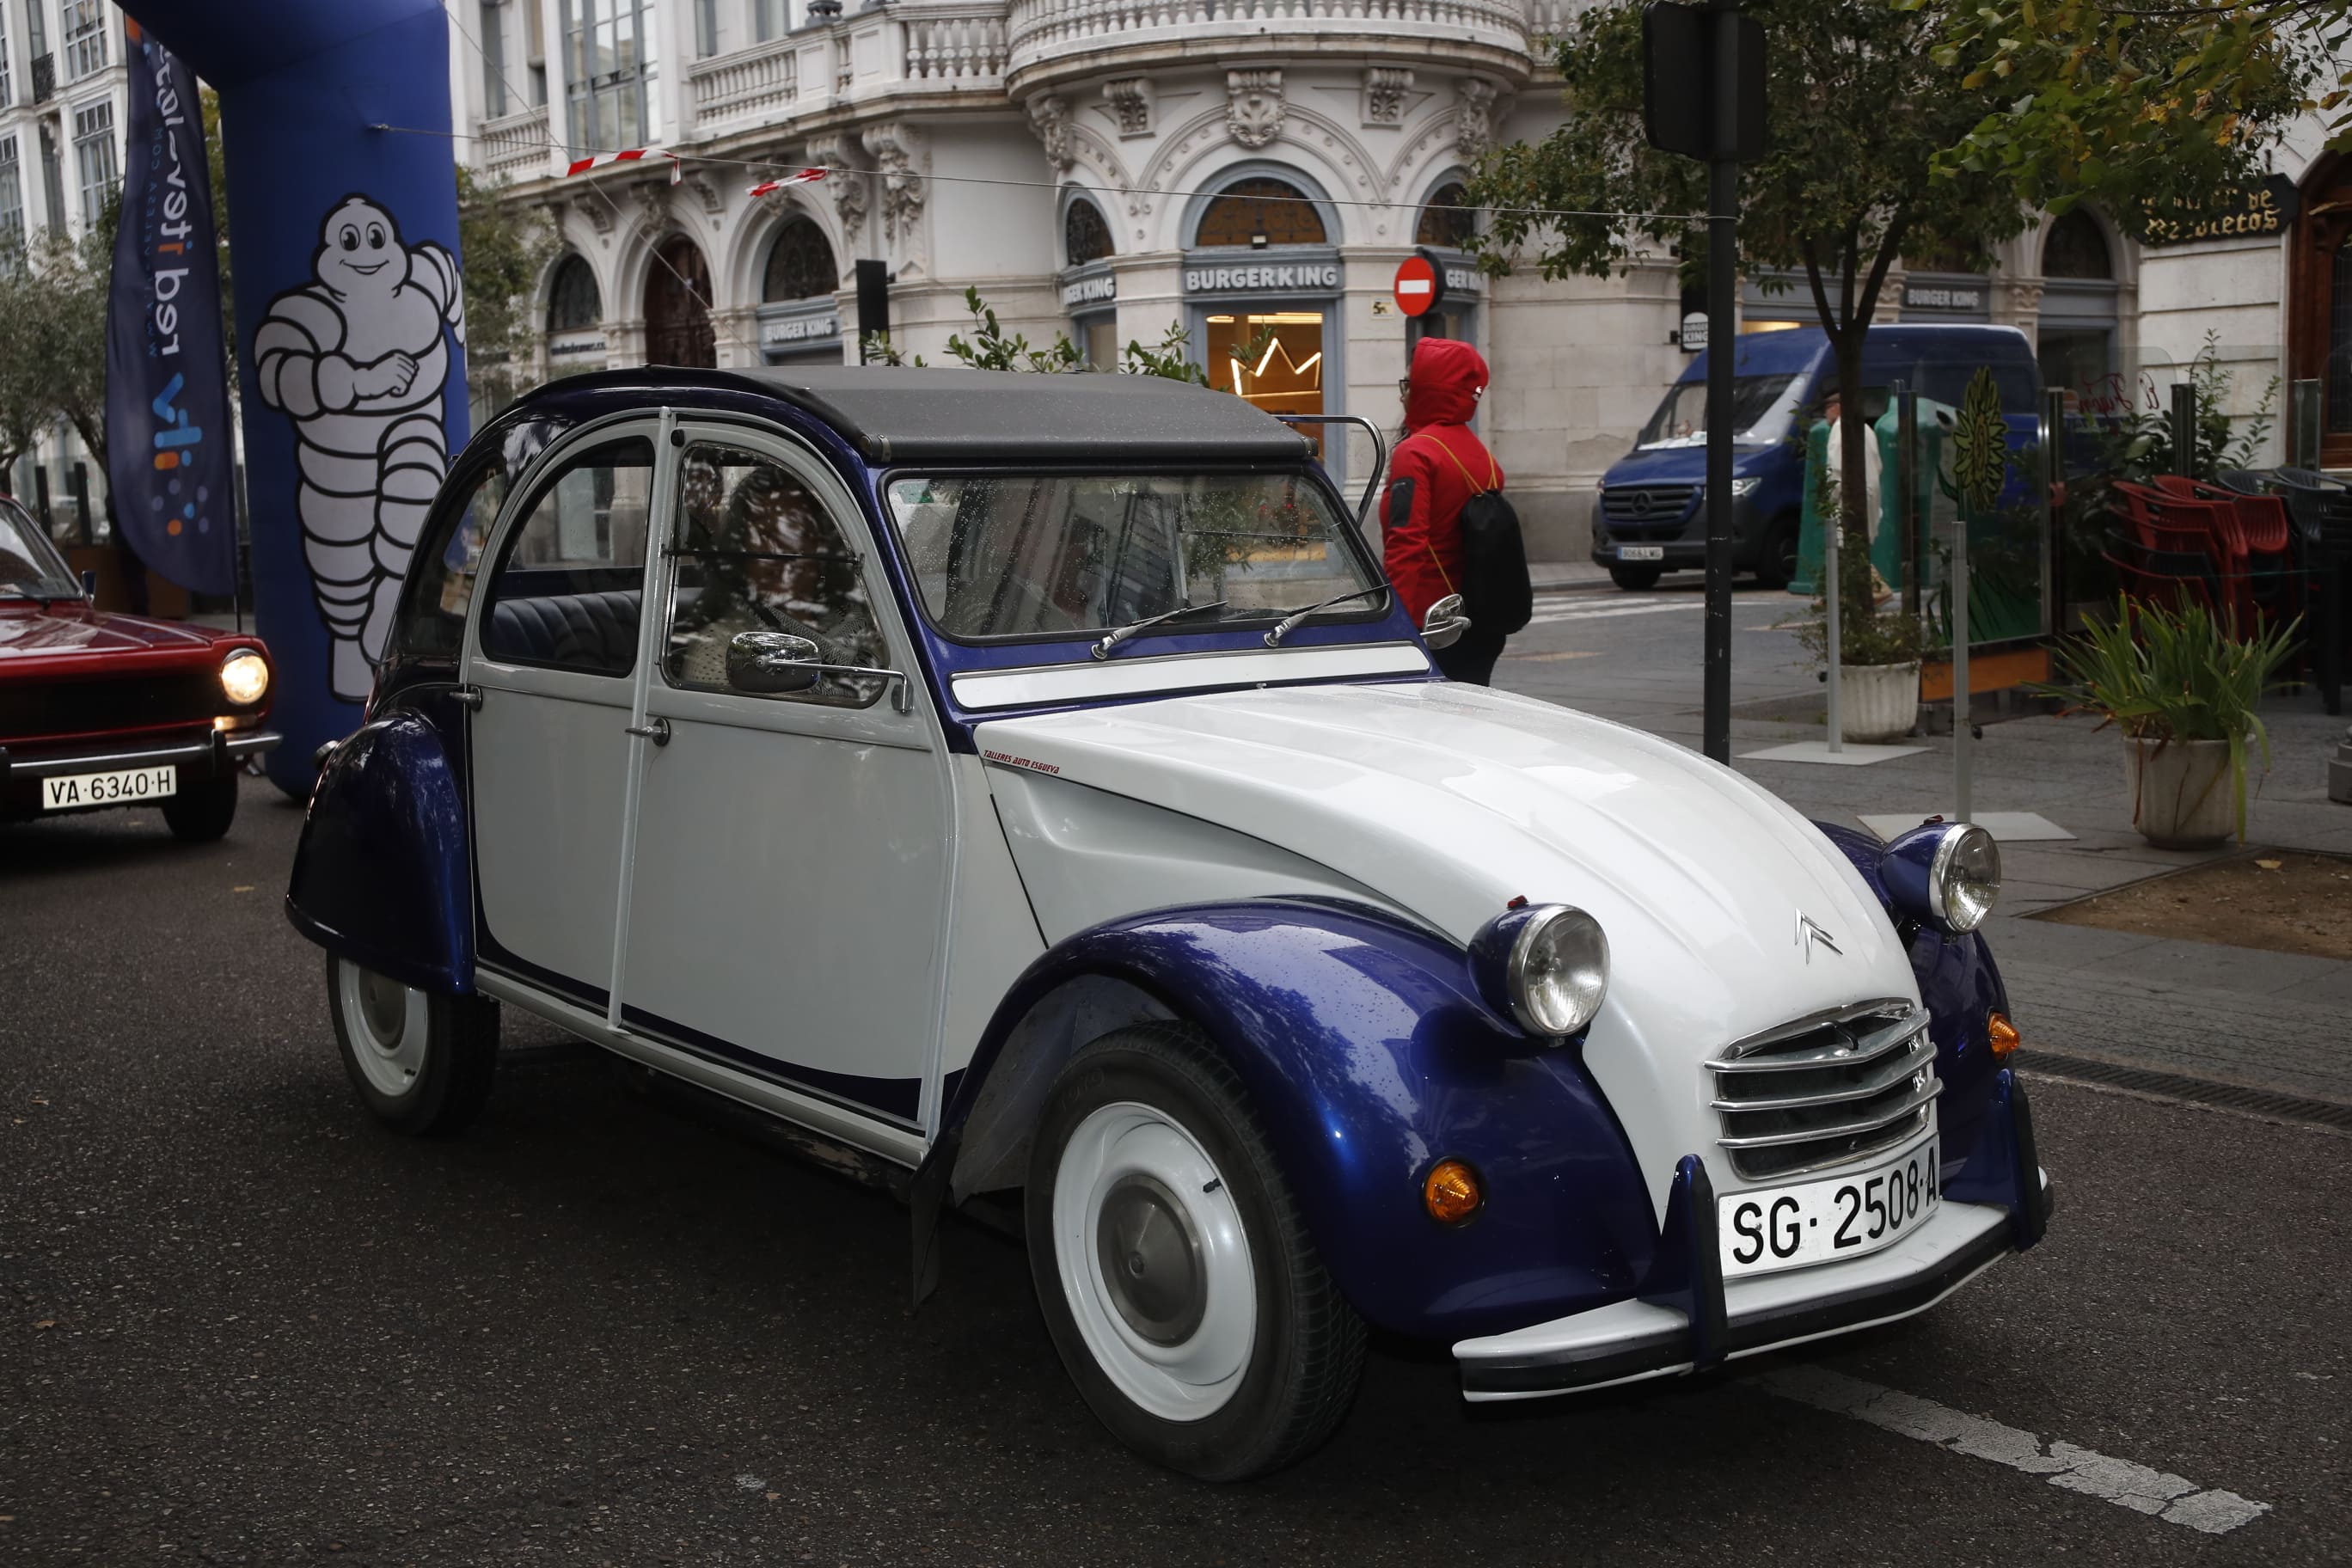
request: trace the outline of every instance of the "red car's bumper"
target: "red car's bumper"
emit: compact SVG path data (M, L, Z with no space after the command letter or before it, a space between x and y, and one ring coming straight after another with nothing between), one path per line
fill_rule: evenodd
M152 804L152 800L128 798L57 807L49 805L45 780L169 765L175 768L178 787L229 774L247 757L273 750L283 738L268 729L170 733L158 736L95 738L77 742L14 747L0 744L0 820L31 818L69 811Z

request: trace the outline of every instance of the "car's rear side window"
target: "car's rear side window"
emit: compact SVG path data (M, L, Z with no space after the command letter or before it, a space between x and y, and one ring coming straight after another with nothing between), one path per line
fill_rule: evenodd
M624 678L635 668L655 458L652 441L641 434L594 444L567 459L541 481L508 535L478 613L482 654L499 661Z
M485 543L517 477L572 421L535 417L509 426L499 434L494 452L468 449L435 503L410 562L393 647L403 655L456 659L462 647L465 620L472 600Z

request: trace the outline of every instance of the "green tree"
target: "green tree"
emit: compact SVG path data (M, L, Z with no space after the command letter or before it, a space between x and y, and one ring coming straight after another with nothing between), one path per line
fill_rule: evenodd
M1960 89L1930 58L1948 25L1943 5L1907 11L1847 0L1759 0L1744 8L1764 25L1769 39L1769 152L1743 169L1738 239L1746 268L1795 270L1803 279L1847 389L1862 386L1863 343L1890 268L1906 251L1983 259L1989 246L2021 230L2027 217L2000 181L1979 174L1929 180L1937 160L1984 117L1991 103L1982 89ZM1557 42L1557 60L1575 114L1543 143L1503 146L1481 165L1473 183L1474 198L1495 211L1485 248L1496 263L1532 246L1543 276L1607 275L1646 251L1677 248L1689 282L1705 279L1705 228L1690 216L1706 210L1706 165L1649 148L1643 133L1641 5L1619 0L1585 12ZM1865 426L1862 399L1845 397L1834 466L1847 555L1866 559ZM1865 578L1858 602L1842 594L1842 620L1856 638L1868 637L1874 615ZM1528 208L1627 214L1624 217L1543 219Z
M544 216L502 198L505 182L485 182L461 163L457 167L460 260L464 279L469 395L478 423L493 416L526 388L541 332L536 306L540 283L562 247Z
M2312 110L2330 115L2331 145L2352 147L2352 73L2331 58L2346 37L2352 0L2163 0L2119 5L2107 0L1992 0L1952 11L1950 25L1934 47L1934 61L1963 92L1991 92L1996 99L1965 137L1937 157L1937 173L1946 177L1998 175L2027 204L2059 212L2087 197L2126 213L2194 200L2254 171L2297 116ZM1893 0L1900 7L1925 11L1943 0ZM2310 89L2333 76L2335 85L2315 100Z
M975 287L967 287L965 304L972 318L971 338L951 333L945 347L950 356L967 368L1041 373L1083 373L1092 369L1073 340L1061 331L1050 346L1032 348L1024 334L1004 335L996 314ZM1132 339L1122 352L1119 374L1148 374L1207 385L1206 374L1185 356L1190 332L1180 324L1172 324L1157 345ZM869 360L892 366L924 365L921 356L909 357L892 344L887 332L867 335L863 347ZM1272 334L1270 327L1246 352L1255 353Z
M1952 154L2003 100L1992 80L1958 78L1939 62L1973 11L1973 0L1921 0L1902 8L1885 0L1750 0L1742 9L1762 24L1769 40L1769 151L1741 170L1740 260L1746 268L1794 271L1809 293L1846 388L1861 387L1864 338L1897 258L1929 255L1982 267L1990 247L2027 226L2014 179ZM1491 231L1480 240L1490 269L1504 270L1529 251L1544 277L1603 276L1664 250L1680 255L1686 283L1704 280L1707 171L1701 162L1654 151L1643 137L1641 4L1611 0L1580 14L1556 42L1556 58L1574 114L1542 143L1502 146L1482 163L1472 183L1473 198L1491 210ZM1860 397L1844 398L1834 465L1847 558L1866 558L1864 411ZM1841 594L1844 637L1860 647L1877 634L1867 591ZM1563 212L1616 215L1598 217L1545 216Z

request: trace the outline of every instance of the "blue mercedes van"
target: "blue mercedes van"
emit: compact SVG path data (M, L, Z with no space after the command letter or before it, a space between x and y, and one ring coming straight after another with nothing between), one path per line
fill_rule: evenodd
M1735 565L1773 588L1788 585L1798 558L1804 473L1802 431L1815 420L1837 368L1824 331L1808 328L1745 333L1735 339ZM1633 451L1611 468L1601 480L1593 519L1591 556L1621 588L1639 592L1653 586L1664 572L1703 568L1706 523L1704 501L1709 350L1695 357L1643 427ZM1991 367L2011 429L2026 442L2038 439L2042 382L2032 345L2022 331L2011 326L1899 324L1871 327L1864 343L1864 403L1872 418L1882 413L1889 385L1898 379L1926 398L1956 406L1977 367Z

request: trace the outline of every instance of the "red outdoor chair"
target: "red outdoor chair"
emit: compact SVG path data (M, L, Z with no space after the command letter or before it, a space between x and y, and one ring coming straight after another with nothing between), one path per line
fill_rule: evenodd
M2200 552L2151 550L2127 534L2109 531L2102 556L2116 572L2117 581L2129 599L2137 603L2159 605L2177 609L2193 602L2219 616L2221 594L2207 557Z
M2156 486L2176 500L2207 503L2227 510L2234 517L2231 552L2243 575L2256 612L2270 619L2287 620L2303 614L2305 598L2303 576L2294 559L2291 521L2284 500L2274 495L2251 495L2180 476L2158 477Z
M2209 559L2223 590L2217 612L2240 626L2252 627L2258 613L2249 576L2248 552L2232 504L2185 498L2165 490L2118 479L2113 487L2126 500L2126 516L2147 550L2162 552L2201 553Z

